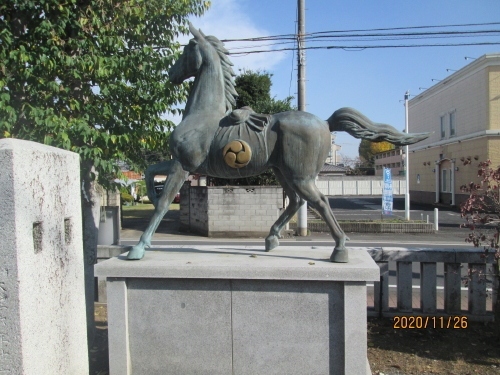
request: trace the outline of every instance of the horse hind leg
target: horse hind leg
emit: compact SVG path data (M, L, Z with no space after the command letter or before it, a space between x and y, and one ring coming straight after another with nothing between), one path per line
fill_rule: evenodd
M278 180L282 186L285 192L289 199L289 204L284 211L279 217L277 221L271 226L270 232L265 241L265 248L267 252L279 246L279 238L281 238L280 234L283 228L290 220L302 205L304 202L304 200L300 198L288 183L279 169L273 167L273 170Z
M171 160L167 160L150 166L149 165L145 172L145 178L147 193L149 199L155 208L157 206L159 199L155 191L154 178L157 175L168 175L168 171L170 167Z
M299 196L307 201L314 208L319 212L325 221L329 228L332 236L336 243L334 250L330 257L331 262L345 263L348 262L348 253L344 243L350 239L345 234L338 223L330 207L328 200L318 189L313 180L303 180L301 181L295 181L292 185L293 189L297 192Z
M171 160L161 163L162 171L168 176L161 195L155 206L155 210L148 226L141 236L139 243L134 246L128 253L127 259L132 260L142 259L145 252L145 247L150 247L151 239L168 209L176 194L182 186L187 177L188 173L183 170L181 164L175 160Z

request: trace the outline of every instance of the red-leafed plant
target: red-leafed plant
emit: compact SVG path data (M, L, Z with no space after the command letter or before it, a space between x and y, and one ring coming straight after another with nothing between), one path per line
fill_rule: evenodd
M461 186L461 191L469 194L468 199L461 204L461 216L467 221L461 226L471 231L464 241L471 243L476 247L483 247L485 251L484 257L493 256L496 261L494 266L498 272L493 272L492 277L496 277L497 281L496 285L500 285L499 271L500 245L499 247L500 229L500 198L499 194L500 182L500 166L493 168L490 159L479 163L478 168L479 183L471 182L467 185ZM495 322L497 333L500 334L500 289L496 290ZM472 162L468 159L464 161L464 166Z

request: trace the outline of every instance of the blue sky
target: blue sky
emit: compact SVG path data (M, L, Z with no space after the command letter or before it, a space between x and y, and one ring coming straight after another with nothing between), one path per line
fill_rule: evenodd
M445 69L458 70L469 63L464 56L475 57L500 51L500 45L484 46L367 49L359 51L338 49L328 50L308 50L306 68L307 87L306 92L307 111L326 119L338 108L348 106L356 108L374 121L387 123L404 130L404 107L402 101L406 90L415 95L421 92L418 87L430 88L434 83L431 79L443 79L452 73ZM306 32L419 26L500 22L500 0L424 0L400 2L381 0L336 1L332 0L306 0ZM208 35L214 35L220 39L234 39L295 33L297 0L212 0L212 8L201 18L191 18L191 22ZM231 57L237 73L239 69L266 70L273 75L272 94L279 99L291 95L296 97L296 53L290 51L255 54ZM336 143L342 146L341 154L350 157L357 157L359 141L344 133L338 133ZM500 42L500 35L486 38L425 39L417 42L424 43L452 43L481 41ZM500 24L480 27L463 27L459 29L500 30ZM226 47L232 52L243 43L227 42ZM328 42L327 44L346 44L342 42ZM395 43L406 44L407 40ZM388 44L380 41L375 44Z

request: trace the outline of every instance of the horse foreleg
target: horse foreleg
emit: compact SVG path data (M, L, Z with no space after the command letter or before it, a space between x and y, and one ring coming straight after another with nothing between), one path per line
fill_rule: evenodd
M167 212L169 207L175 196L188 176L188 172L184 171L180 163L175 160L170 160L159 164L162 164L162 171L168 176L161 195L158 201L153 215L148 226L142 235L138 244L136 244L128 254L127 259L133 260L142 259L145 252L145 247L150 247L151 238L155 232L164 216Z
M284 190L289 199L289 204L281 215L280 215L278 219L272 226L269 234L265 241L265 248L267 252L279 246L279 238L281 238L280 234L283 228L290 220L293 216L297 212L304 202L304 200L299 197L291 187L286 180L280 170L273 168L273 170L277 178Z
M329 204L328 200L318 189L313 180L303 180L299 182L293 181L292 186L299 196L309 202L313 208L315 208L321 215L330 229L332 236L336 243L334 250L330 257L330 261L342 263L348 262L348 253L345 247L345 242L349 240L341 228L334 216Z

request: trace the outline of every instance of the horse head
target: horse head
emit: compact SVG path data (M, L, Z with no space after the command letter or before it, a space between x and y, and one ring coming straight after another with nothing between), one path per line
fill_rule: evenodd
M201 96L209 97L213 103L222 103L225 113L229 113L236 104L235 97L238 95L235 89L233 65L228 56L229 52L221 41L213 36L205 36L202 31L195 28L189 22L189 28L194 37L184 49L182 54L169 71L169 79L174 84L179 84L191 77L196 77L185 109L185 113L192 109L194 97L199 102L201 90L205 90Z
M203 60L201 48L206 41L205 36L200 30L196 30L193 25L189 22L189 28L194 37L185 47L181 56L169 70L169 79L174 84L180 84L187 79L195 76L202 64Z

